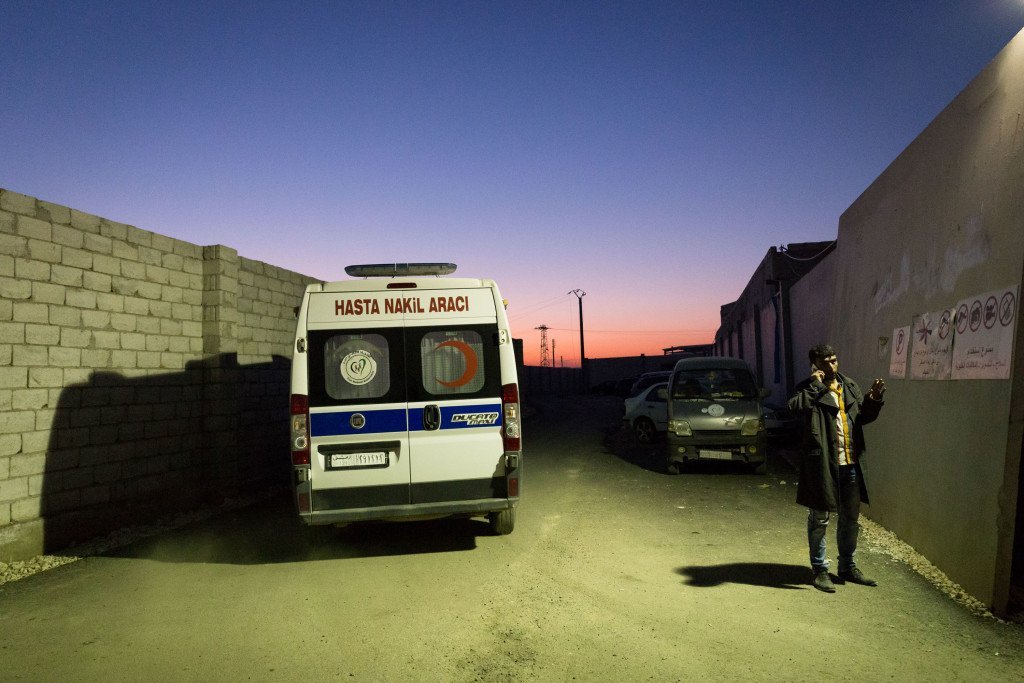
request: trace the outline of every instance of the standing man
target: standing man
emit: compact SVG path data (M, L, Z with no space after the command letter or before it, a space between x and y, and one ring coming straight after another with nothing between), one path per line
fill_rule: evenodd
M838 576L841 581L873 586L878 584L864 575L856 565L854 557L858 541L860 503L869 503L860 462L866 450L862 426L876 419L883 404L884 380L876 379L866 396L852 379L838 372L838 361L832 346L823 344L810 348L811 376L797 385L795 393L788 403L789 408L802 419L803 429L797 503L809 509L807 529L814 588L831 593L836 591L829 575L825 536L831 513L837 513Z

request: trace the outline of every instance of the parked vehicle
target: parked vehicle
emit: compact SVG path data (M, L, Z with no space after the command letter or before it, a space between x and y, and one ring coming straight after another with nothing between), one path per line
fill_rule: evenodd
M765 473L767 468L766 439L762 402L767 392L758 388L748 365L743 360L721 357L685 358L678 361L668 384L668 418L666 468L669 473L678 473L683 464L692 460L713 460L742 461L752 466L757 473Z
M454 271L453 264L389 264L346 267L347 274L363 279L308 285L299 308L291 376L291 441L295 503L300 520L312 526L356 521L486 515L495 534L511 533L519 500L522 465L518 388L512 337L501 296L493 280L437 277Z
M626 427L631 430L637 442L643 444L648 444L663 436L667 427L667 383L659 383L649 387L636 396L626 398L624 402L625 410L623 421Z
M631 387L629 396L635 396L645 389L657 383L667 382L672 374L672 371L655 371L641 374L635 381Z

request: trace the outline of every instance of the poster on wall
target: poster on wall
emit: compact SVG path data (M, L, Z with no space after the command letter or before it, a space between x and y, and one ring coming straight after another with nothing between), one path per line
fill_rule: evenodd
M889 371L890 377L902 379L906 377L906 370L911 330L910 326L893 329Z
M936 380L947 380L951 378L952 358L952 350L954 333L953 318L955 310L951 309L914 316L911 328L912 340L910 361L911 379Z
M1011 371L1018 292L1018 285L961 300L957 305L955 321L956 335L953 353L952 378L957 379L1009 379Z

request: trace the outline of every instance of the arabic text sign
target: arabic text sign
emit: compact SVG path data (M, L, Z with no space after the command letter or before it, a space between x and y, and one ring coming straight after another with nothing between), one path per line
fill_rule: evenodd
M953 379L1009 379L1011 371L1018 292L1018 286L966 298L958 303L955 316L956 338L953 351L952 374Z
M893 329L889 373L891 377L902 379L906 377L906 371L908 354L911 338L911 326Z
M954 310L943 310L938 312L926 313L915 317L911 329L912 341L910 362L912 379L945 380L950 379L952 363L952 350L954 333L953 320Z

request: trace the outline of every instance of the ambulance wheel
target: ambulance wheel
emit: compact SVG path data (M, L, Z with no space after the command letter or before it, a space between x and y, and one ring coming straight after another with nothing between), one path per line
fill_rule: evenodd
M639 444L649 444L654 441L656 430L654 423L649 419L645 417L640 417L634 423L633 427L634 437Z
M488 518L491 530L496 535L505 535L509 534L513 531L515 524L515 508L511 508L489 513Z

